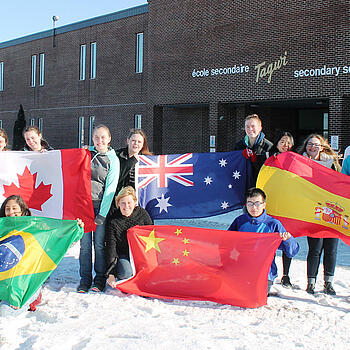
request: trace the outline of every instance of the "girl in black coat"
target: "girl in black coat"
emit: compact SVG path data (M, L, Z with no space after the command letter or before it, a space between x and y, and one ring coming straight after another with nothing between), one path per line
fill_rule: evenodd
M107 282L111 287L115 288L117 280L126 279L132 276L132 271L129 254L129 247L127 239L127 230L132 227L138 225L152 225L153 222L146 210L138 206L137 205L137 200L135 191L130 185L121 190L115 200L116 208L113 209L107 219L105 235L107 276L108 278Z

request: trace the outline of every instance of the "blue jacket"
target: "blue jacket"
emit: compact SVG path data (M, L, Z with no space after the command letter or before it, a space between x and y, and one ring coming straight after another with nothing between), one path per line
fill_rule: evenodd
M348 156L343 162L342 169L341 171L343 174L350 175L350 156Z
M247 213L241 215L236 218L231 225L228 230L233 231L249 232L264 233L270 233L275 232L279 233L288 232L281 223L280 221L266 214L266 211L264 210L263 214L256 218L251 216ZM292 236L290 239L281 242L280 246L277 248L285 252L287 256L291 258L297 254L299 250L299 245L295 239ZM277 276L277 267L274 257L268 276L268 280L273 281Z

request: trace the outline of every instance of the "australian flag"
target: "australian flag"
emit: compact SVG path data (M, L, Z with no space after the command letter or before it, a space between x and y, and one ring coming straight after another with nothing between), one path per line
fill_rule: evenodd
M138 179L139 202L141 206L145 208L153 219L199 218L222 214L243 207L245 192L251 185L251 163L243 156L242 151L234 151L232 152L210 153L194 153L152 156L139 156Z

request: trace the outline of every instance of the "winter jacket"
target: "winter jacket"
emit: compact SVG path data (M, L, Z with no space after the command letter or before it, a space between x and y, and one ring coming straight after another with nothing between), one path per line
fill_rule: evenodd
M234 150L245 150L247 149L253 152L252 156L248 155L244 155L251 160L252 168L253 183L255 185L260 169L264 163L267 158L271 155L270 151L273 146L272 142L265 138L264 132L260 132L252 148L249 144L249 139L246 134L245 138L235 144Z
M274 232L281 233L288 232L284 227L280 221L268 215L264 209L263 214L258 217L252 217L249 213L245 213L239 216L235 219L231 225L228 230L233 231L249 232L264 233L270 233ZM299 250L299 245L295 239L292 237L287 240L281 242L280 246L277 248L285 252L287 256L291 258L297 254ZM268 276L268 280L273 281L277 276L277 266L275 262L275 256L274 258Z
M113 201L119 177L119 173L120 169L119 160L114 150L111 148L104 154L98 152L94 147L90 146L89 149L91 153L91 185L93 206L98 212L95 218L95 224L103 224Z
M319 160L312 159L314 161L319 164L331 169L336 170L335 163L334 165L334 160L332 156L327 154L323 152L321 152L320 155ZM305 151L302 155L306 157L311 159L306 152Z
M117 260L120 256L129 259L129 247L127 239L127 230L132 227L138 225L153 225L153 222L146 210L138 206L136 206L132 214L128 218L122 215L119 209L114 208L110 213L106 222L105 235L106 264L108 273L117 276L116 265Z
M120 149L116 152L120 162L120 174L118 183L116 191L116 194L118 194L120 190L124 187L128 186L132 186L135 190L135 165L136 165L138 161L134 156L130 157L129 158L128 148L122 148L124 149Z

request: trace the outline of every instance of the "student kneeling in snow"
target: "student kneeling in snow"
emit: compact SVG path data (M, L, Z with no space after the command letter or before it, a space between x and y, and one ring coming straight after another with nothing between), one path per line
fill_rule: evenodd
M129 249L127 238L127 230L136 225L153 225L153 222L146 210L138 206L137 203L136 193L132 186L128 186L121 189L115 199L116 208L113 208L110 212L106 224L105 238L107 275L107 283L113 288L115 288L118 280L126 279L132 276L132 270L130 262Z
M265 208L266 206L266 195L260 188L250 188L246 194L246 210L247 212L237 217L230 226L228 230L233 231L253 232L262 233L270 233L275 232L280 234L282 241L278 249L279 249L285 252L287 256L291 258L297 254L299 250L299 245L290 233L285 231L286 230L280 221L266 214ZM274 257L268 276L268 296L275 278L277 277L277 267Z

